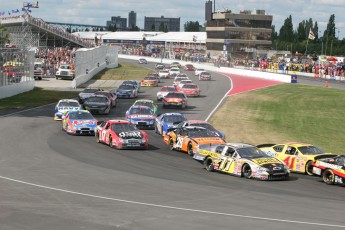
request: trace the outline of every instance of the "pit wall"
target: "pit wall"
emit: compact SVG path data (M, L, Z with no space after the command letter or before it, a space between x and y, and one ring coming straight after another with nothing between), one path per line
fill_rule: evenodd
M72 82L70 87L75 88L85 83L91 79L97 74L103 70L107 68L114 68L118 66L118 47L114 46L110 47L111 46L101 46L94 48L86 48L78 49L76 53L75 66L75 78Z
M33 90L35 85L35 82L33 78L27 77L22 77L27 79L22 79L22 81L21 82L9 85L1 86L0 89L0 99L9 97L22 93Z
M194 63L177 60L167 59L154 58L150 57L136 56L119 54L118 57L120 58L134 60L139 60L139 58L144 58L149 62L153 62L166 64L170 64L174 61L178 61L181 65L189 64L193 64L194 67L198 68L202 68L209 71L219 72L224 73L238 75L246 77L258 78L278 81L281 82L290 83L291 81L291 75L274 73L267 72L255 71L243 69L239 69L227 67L218 67L213 65L213 63L200 63L192 62Z

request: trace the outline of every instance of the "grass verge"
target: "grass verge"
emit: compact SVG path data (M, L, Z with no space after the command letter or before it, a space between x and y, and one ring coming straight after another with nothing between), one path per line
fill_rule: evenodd
M126 63L121 63L123 64L119 64L117 68L111 69L107 69L102 71L96 75L94 76L92 80L142 80L144 76L148 75L148 74L156 71L148 69L137 65Z
M249 92L229 97L225 103L213 117L210 122L216 127L219 127L226 134L228 142L242 142L254 144L271 143L281 143L291 141L297 141L310 143L319 147L325 151L339 154L343 154L343 130L345 130L345 91L341 90L302 85L283 84L259 90Z
M34 88L34 90L16 95L8 98L0 99L0 110L13 109L23 109L36 107L42 105L58 102L58 100L62 99L63 98L76 98L79 92L69 91L58 91L44 90L41 88Z

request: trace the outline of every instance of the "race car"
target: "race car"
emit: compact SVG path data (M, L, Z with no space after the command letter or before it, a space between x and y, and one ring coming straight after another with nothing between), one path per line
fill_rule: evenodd
M186 64L183 68L185 69L183 70L190 71L194 71L195 69L195 67L191 64Z
M139 64L147 64L148 63L146 59L144 58L140 58L138 61Z
M141 86L143 87L147 86L150 87L154 87L158 86L158 81L156 77L152 76L146 76L141 82Z
M173 77L177 76L179 73L180 75L180 71L178 67L171 67L171 69L169 71L169 75Z
M97 95L105 95L111 102L111 107L116 107L117 103L117 97L116 93L112 92L114 91L107 90L103 90L105 91L99 91L94 94Z
M209 123L207 121L201 120L185 120L177 125L176 127L179 128L190 126L194 126L203 127L213 132L217 135L224 140L225 140L225 136L223 132L220 131L215 128Z
M63 116L62 117L62 130L66 131L68 134L79 135L94 135L94 131L97 125L97 121L88 110L76 110L74 111L67 111L65 115Z
M186 121L186 117L182 114L180 113L163 113L156 118L155 125L155 132L162 135L163 136L167 134L169 132L176 128L177 124L182 123L180 122Z
M197 76L200 74L200 73L205 71L205 69L200 68L196 68L194 73L196 77Z
M117 98L134 98L138 97L138 88L133 84L126 84L122 83L118 88L116 91Z
M178 89L179 91L184 93L187 97L196 97L200 96L200 90L197 84L191 83L187 83L185 84L184 84Z
M224 140L214 133L209 130L202 127L185 127L181 128L177 128L172 131L167 133L164 137L164 142L170 146L170 150L176 150L185 152L192 156L194 155L199 148L200 145L208 145L225 144Z
M169 92L163 99L163 108L172 107L181 107L179 108L185 109L188 105L188 100L187 96L183 93L181 92Z
M165 78L163 79L166 79L170 78L170 75L168 70L161 70L157 73L159 74L159 78L161 79Z
M78 98L79 102L80 103L82 104L86 98L87 98L94 95L97 92L102 91L101 89L97 88L87 88L83 90L83 91L78 94Z
M178 66L176 67L181 68L182 67L180 63L176 61L173 62L169 65L172 66Z
M162 63L156 63L155 68L158 69L164 69L165 67L166 66Z
M313 168L312 163L315 159L316 155L318 159L327 158L331 153L326 153L317 147L310 144L297 142L288 142L290 143L276 144L264 144L256 146L262 150L268 155L283 160L292 172L304 173L308 175L313 175Z
M82 109L82 107L78 101L73 99L61 99L56 105L54 111L54 120L62 120L62 117L67 111L80 110Z
M126 112L126 119L131 123L135 125L139 128L154 129L155 122L156 116L153 110L150 108L146 106L131 106Z
M139 130L136 126L125 120L109 120L100 123L97 127L95 135L97 143L103 143L108 145L112 148L114 147L117 149L148 149L148 137L145 131Z
M94 95L89 97L85 99L83 104L83 108L89 111L94 114L109 114L112 107L112 104L108 97L104 95L96 95L96 94Z
M155 114L157 114L158 110L158 106L155 104L153 100L145 99L138 99L140 100L136 100L133 104L133 106L146 106L152 109Z
M184 76L178 75L180 76L177 76L174 78L173 85L177 87L182 80L191 80L187 77L189 76Z
M128 85L132 85L136 88L139 93L140 89L140 82L135 80L125 80L120 84Z
M169 92L176 92L177 90L175 86L163 86L157 93L157 101L161 101Z
M315 157L315 160L312 165L313 165L313 172L315 175L322 176L323 181L327 184L329 185L338 184L345 184L345 156L343 155L334 155L323 159L318 159L318 156Z
M225 144L209 146L209 145L200 146L198 152L192 157L195 159L203 162L207 171L216 171L250 179L250 178L262 180L288 180L290 172L288 168L283 161L273 157L271 157L255 146L239 143L227 143Z
M208 81L212 79L210 78L212 78L210 73L205 71L203 72L201 72L198 76L199 81L203 81L204 80Z

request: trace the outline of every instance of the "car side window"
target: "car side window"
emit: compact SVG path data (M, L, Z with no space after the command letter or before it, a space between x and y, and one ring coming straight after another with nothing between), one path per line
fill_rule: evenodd
M290 155L296 155L298 152L296 148L291 146L289 146L286 151L285 154Z
M228 156L232 156L235 152L235 150L234 149L229 147L226 152L225 155Z
M274 151L278 152L282 152L283 150L283 145L278 145L273 147Z
M215 151L215 152L220 154L220 152L221 154L224 148L224 146L218 146Z
M105 129L109 129L110 127L110 123L107 123L105 127Z

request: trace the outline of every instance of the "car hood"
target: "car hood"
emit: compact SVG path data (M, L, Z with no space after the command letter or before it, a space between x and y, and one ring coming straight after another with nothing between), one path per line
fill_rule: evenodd
M137 119L141 120L148 119L154 119L157 117L153 115L144 115L136 114L134 115L128 115L127 118L130 119Z
M79 127L96 127L97 123L97 121L95 120L75 120L77 119L73 120L71 118L70 122L74 125L72 126Z
M125 139L141 139L145 136L139 131L138 131L132 130L134 131L130 131L116 132L116 133L120 138Z
M81 108L79 107L59 107L54 111L59 112L64 112L69 111L78 110Z
M260 158L248 159L251 161L256 164L260 166L268 164L270 164L283 165L281 161L275 158L271 158L270 157L266 158Z

